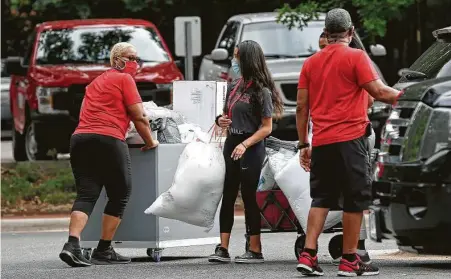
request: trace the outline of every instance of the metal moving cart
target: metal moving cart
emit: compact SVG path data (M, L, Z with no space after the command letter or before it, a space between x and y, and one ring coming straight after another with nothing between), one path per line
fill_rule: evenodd
M215 224L212 230L205 232L205 228L190 225L183 222L144 214L144 212L158 196L170 188L172 184L179 158L185 147L185 144L161 144L157 149L144 152L140 151L140 140L133 140L128 141L131 156L133 188L128 205L124 213L123 219L115 235L112 243L115 248L147 248L147 255L155 261L160 261L162 250L166 248L199 245L209 245L219 243L219 231L218 218L215 219ZM107 201L106 192L103 190L93 212L81 237L81 245L84 254L89 260L92 252L92 248L96 247L100 236L103 211Z

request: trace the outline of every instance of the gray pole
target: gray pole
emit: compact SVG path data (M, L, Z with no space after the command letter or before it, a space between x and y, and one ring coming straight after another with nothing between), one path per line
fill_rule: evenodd
M193 80L193 66L192 47L192 41L191 26L191 22L185 22L185 80Z

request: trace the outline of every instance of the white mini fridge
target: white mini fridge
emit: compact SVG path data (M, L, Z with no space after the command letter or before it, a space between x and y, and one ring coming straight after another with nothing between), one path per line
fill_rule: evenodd
M197 124L205 132L209 130L214 123L216 116L222 114L227 90L227 82L205 81L175 81L173 84L173 110L178 112L185 116L188 122Z

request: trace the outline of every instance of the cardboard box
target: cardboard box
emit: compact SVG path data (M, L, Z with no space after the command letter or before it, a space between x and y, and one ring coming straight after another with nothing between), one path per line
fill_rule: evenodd
M227 82L205 81L175 81L173 84L173 110L178 112L185 116L188 122L199 125L203 131L207 132L213 125L217 115L222 114L224 104L227 90Z

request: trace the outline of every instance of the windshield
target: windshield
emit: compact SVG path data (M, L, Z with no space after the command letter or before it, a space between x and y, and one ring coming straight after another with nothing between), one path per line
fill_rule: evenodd
M132 44L136 47L139 57L145 62L165 62L170 60L169 56L154 29L133 26L119 27L88 27L69 29L48 30L44 31L40 34L39 43L36 59L37 64L43 65L48 64L54 65L71 63L75 64L96 63L109 63L109 59L110 51L114 44L121 42L128 42Z
M441 41L436 42L423 53L411 66L408 70L424 73L428 79L435 78L442 75L445 75L446 67L444 67L451 59L451 42ZM412 81L403 76L399 81L400 83Z
M303 57L311 55L319 50L319 37L323 31L324 25L324 21L313 21L308 23L308 26L301 29L295 27L290 30L283 24L272 21L273 22L265 22L248 24L244 26L241 41L250 40L256 41L262 48L265 55L270 56Z

